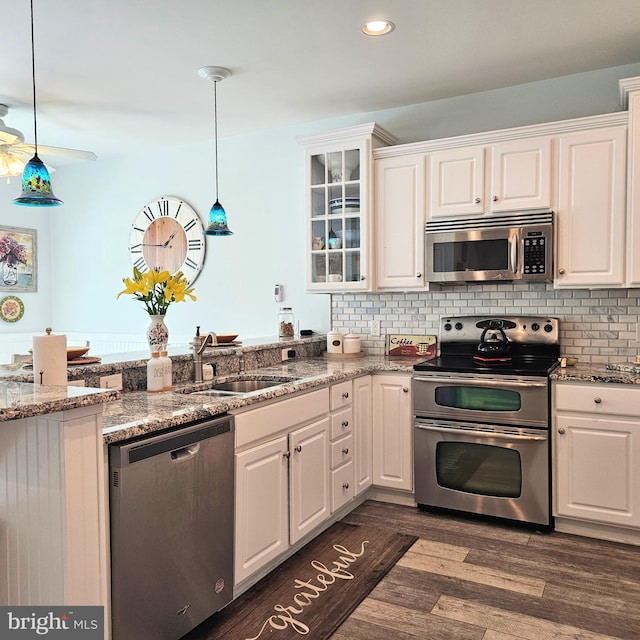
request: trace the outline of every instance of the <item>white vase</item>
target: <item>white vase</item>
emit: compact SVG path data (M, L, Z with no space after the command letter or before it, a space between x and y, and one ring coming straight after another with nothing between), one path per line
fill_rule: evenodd
M168 339L168 330L164 321L165 315L150 315L149 317L151 320L147 330L147 338L149 346L151 352L157 351L159 352L167 349Z

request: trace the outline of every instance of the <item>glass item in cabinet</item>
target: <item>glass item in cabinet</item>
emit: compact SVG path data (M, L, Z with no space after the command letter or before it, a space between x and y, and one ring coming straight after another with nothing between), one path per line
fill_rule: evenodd
M359 216L354 218L349 218L345 219L345 243L344 245L346 249L360 249L360 220Z
M357 282L361 280L361 267L360 252L354 251L347 251L345 257L345 262L346 282Z
M327 279L327 266L326 253L323 251L318 253L314 253L311 258L311 274L312 282L317 283L324 283Z

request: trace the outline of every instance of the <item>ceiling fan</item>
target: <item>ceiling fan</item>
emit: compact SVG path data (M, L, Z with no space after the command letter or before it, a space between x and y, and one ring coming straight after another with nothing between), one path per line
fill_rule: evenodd
M24 135L18 130L5 125L3 118L8 115L9 107L4 104L0 104L0 177L12 177L21 175L25 165L34 154L35 150L35 144L25 143ZM96 160L97 156L93 152L42 145L38 144L38 151L41 155L82 160Z

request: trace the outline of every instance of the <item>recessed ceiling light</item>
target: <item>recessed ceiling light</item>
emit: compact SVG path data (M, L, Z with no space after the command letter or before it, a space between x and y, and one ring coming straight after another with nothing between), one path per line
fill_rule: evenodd
M365 35L372 36L378 36L385 35L391 32L396 28L393 22L386 20L376 20L368 22L363 26L362 31Z

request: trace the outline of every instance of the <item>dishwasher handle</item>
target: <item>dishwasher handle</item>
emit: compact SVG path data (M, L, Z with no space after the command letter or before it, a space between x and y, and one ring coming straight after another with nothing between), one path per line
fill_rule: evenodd
M170 455L172 461L179 462L194 457L200 450L200 442L196 444L172 451Z

